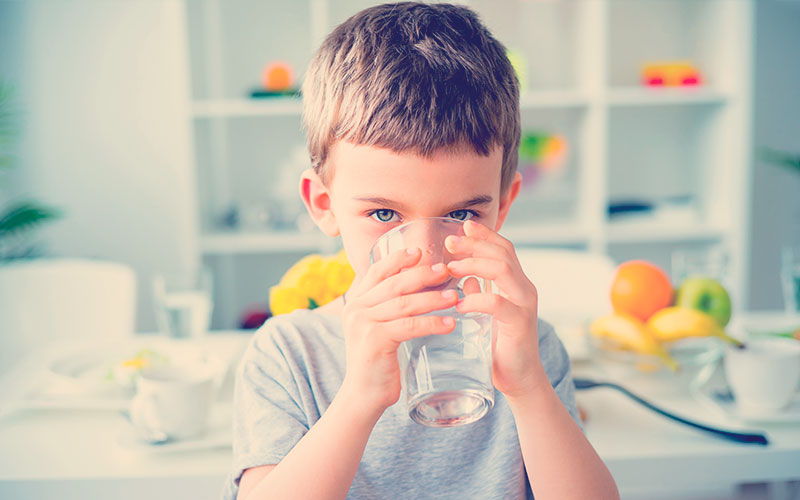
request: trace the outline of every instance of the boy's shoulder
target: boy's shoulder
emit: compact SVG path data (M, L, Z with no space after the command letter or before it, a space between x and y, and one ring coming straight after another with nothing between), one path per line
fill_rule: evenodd
M289 313L269 318L253 335L248 351L250 355L266 354L270 355L293 356L300 352L309 352L335 349L337 344L343 341L340 317L332 315L318 313L305 309L299 309Z
M540 358L544 367L548 373L553 372L562 373L565 368L569 369L569 358L565 349L553 325L539 317L538 322L537 330Z

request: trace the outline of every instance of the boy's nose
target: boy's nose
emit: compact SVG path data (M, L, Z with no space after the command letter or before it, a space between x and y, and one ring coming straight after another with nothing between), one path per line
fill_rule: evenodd
M451 231L443 230L441 223L435 220L424 220L409 225L405 239L408 247L415 248L419 248L422 253L419 265L428 266L441 262L447 263L450 260L449 253L444 246L444 240Z

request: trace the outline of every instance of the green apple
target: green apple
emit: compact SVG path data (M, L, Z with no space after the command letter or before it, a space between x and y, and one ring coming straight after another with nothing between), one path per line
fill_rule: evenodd
M727 325L731 317L732 307L729 295L725 288L717 281L706 277L695 276L686 278L677 289L675 305L679 307L699 310L709 314L722 328Z

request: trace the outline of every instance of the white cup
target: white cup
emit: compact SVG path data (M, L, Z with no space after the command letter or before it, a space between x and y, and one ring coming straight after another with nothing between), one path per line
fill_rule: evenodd
M784 338L765 338L748 341L744 350L732 347L726 348L725 361L725 374L736 401L739 412L746 415L761 415L773 413L782 409L792 400L800 381L800 344L797 340Z
M207 366L197 367L169 365L144 369L137 383L137 393L132 401L130 409L131 422L141 435L161 434L171 439L184 439L198 436L206 429L215 391L215 372Z

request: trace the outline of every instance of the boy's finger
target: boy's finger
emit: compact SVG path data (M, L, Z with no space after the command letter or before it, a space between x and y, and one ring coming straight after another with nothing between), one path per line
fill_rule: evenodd
M506 261L486 258L467 258L457 261L453 261L448 264L448 271L454 276L460 278L471 276L477 276L494 281L501 290L518 303L524 300L526 296L530 294L530 290L534 288L532 284L520 269L514 267Z
M493 258L496 259L506 259L510 256L507 249L493 242L473 237L451 235L446 238L445 245L449 252L456 255Z
M361 283L360 288L361 293L368 292L378 284L390 277L397 274L404 269L415 265L421 259L421 250L414 248L394 252L370 266Z
M521 307L513 303L507 299L499 295L491 293L482 293L469 295L460 300L456 307L457 311L461 313L478 312L492 315L493 319L501 323L511 323L520 318L528 316L526 311Z
M410 316L414 316L426 314L434 311L446 309L454 307L458 300L458 296L455 290L445 290L443 291L433 291L403 295L381 303L370 309L369 316L376 321L388 321Z
M416 292L432 286L440 285L451 278L446 265L440 264L431 266L416 266L386 278L376 285L365 294L364 305L371 307L387 301L399 296Z
M513 244L508 240L486 226L471 220L469 220L464 223L464 234L469 237L490 242L508 250L513 251Z
M463 291L465 295L469 295L484 292L481 288L481 284L478 278L471 276L466 279L462 286Z
M455 327L455 318L448 316L432 316L415 316L402 318L382 323L382 331L386 336L387 339L398 345L403 342L411 339L431 335L449 334Z

